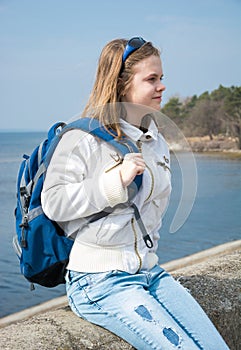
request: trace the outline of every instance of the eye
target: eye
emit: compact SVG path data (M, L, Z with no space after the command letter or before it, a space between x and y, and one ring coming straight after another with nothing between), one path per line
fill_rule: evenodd
M157 78L156 76L150 76L147 80L151 82L155 82Z

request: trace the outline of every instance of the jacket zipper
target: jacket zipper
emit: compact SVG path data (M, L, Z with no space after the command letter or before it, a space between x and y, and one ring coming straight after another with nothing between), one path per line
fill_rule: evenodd
M150 198L152 195L154 188L154 176L152 171L150 167L146 164L146 168L147 168L150 174L151 178L151 188L150 192L144 202L147 202ZM140 152L141 154L142 152L142 143L139 139L137 142L137 146Z
M134 249L139 262L139 266L137 272L140 271L142 264L142 260L140 255L138 251L137 244L137 234L134 223L134 218L132 218L131 221L132 227L134 234L135 241L134 244Z
M147 202L152 195L154 187L154 176L152 171L148 165L146 163L146 166L150 173L151 177L151 189L149 194L145 200L144 202Z

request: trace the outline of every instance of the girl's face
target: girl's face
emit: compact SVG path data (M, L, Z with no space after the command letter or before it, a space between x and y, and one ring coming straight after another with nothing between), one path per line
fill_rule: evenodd
M148 57L137 63L134 67L134 73L132 81L130 86L125 95L122 99L122 102L127 102L146 106L156 110L160 110L160 106L162 98L162 94L165 89L165 87L162 82L163 75L162 66L161 60L159 56L152 55Z

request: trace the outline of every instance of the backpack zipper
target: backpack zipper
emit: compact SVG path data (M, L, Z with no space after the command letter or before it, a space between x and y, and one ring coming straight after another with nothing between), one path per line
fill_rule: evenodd
M132 218L131 221L131 223L134 234L135 241L134 242L134 249L139 262L139 264L137 272L139 272L141 268L142 264L142 260L140 255L138 251L137 244L137 234L134 223L134 218Z

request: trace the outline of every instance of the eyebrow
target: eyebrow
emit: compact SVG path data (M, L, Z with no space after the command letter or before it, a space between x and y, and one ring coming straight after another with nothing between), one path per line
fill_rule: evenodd
M160 76L156 73L151 73L149 74L148 74L147 78L152 76L156 77ZM163 75L162 73L161 78L163 78L164 74Z

